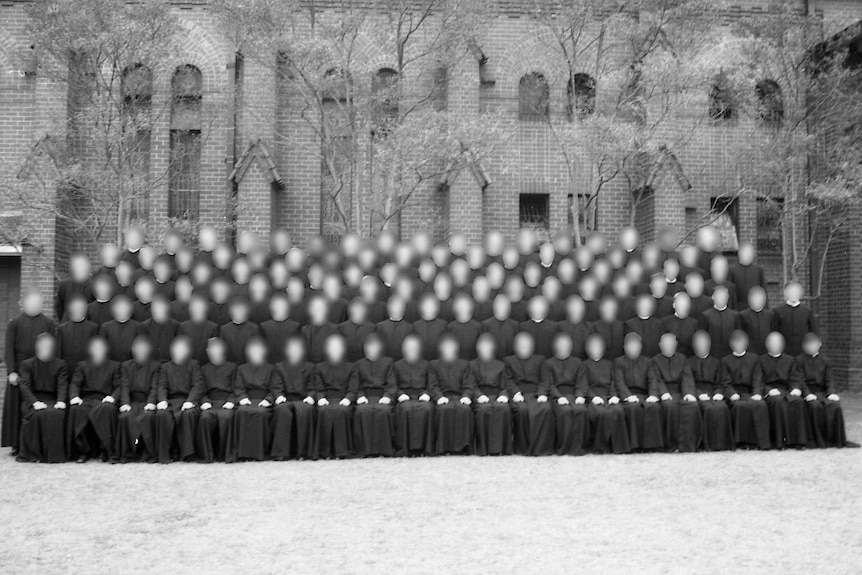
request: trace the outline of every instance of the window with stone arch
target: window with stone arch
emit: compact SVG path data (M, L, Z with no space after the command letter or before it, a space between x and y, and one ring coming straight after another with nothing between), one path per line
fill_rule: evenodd
M757 111L758 119L763 125L777 127L783 122L785 111L783 93L780 86L776 81L769 79L765 79L758 81L755 87L755 92L757 100Z
M384 137L391 131L392 127L398 120L399 106L399 79L397 70L389 68L381 68L374 75L372 79L373 132L375 136Z
M125 158L132 186L126 215L130 223L145 222L148 218L152 121L153 74L151 69L141 64L137 64L124 69L121 78L121 83Z
M718 124L734 122L737 118L737 105L732 91L732 87L729 77L724 73L720 73L714 80L709 93L709 117L714 124Z
M591 115L595 112L596 94L596 84L595 79L588 74L582 73L576 73L569 80L567 86L568 105L567 110L569 120L582 119Z
M543 74L536 72L531 72L521 77L519 84L519 119L522 121L543 121L547 119L549 115L550 93L549 86L547 81Z
M203 80L201 71L195 66L186 64L176 68L171 81L170 157L168 180L168 218L195 221L199 216L201 185L201 176Z

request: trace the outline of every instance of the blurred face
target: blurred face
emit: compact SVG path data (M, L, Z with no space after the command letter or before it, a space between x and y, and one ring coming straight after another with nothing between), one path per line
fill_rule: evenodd
M54 358L55 348L55 341L53 337L44 337L37 339L35 345L35 356L41 361L46 362L51 360Z
M153 246L143 246L138 253L139 264L142 269L146 270L150 270L154 269L155 263L158 257L158 252Z
M158 323L166 323L170 318L170 305L168 301L160 299L156 299L152 304L151 309L151 314L154 321Z
M112 316L117 322L123 323L131 319L133 311L132 303L128 299L122 298L114 301L111 306Z
M784 353L785 343L784 337L778 332L771 332L766 339L765 344L768 354L776 356Z
M529 317L535 321L541 321L548 317L549 306L547 301L544 297L536 296L529 301L528 308Z
M38 292L32 292L25 295L22 301L22 309L25 314L31 317L35 317L41 313L43 308L43 296Z
M205 298L192 298L189 304L189 314L191 319L196 322L200 322L205 321L208 317L208 304Z
M656 244L652 243L649 243L644 245L642 252L642 262L644 267L651 272L661 268L663 254Z
M577 268L583 271L590 269L594 260L594 254L587 246L579 246L574 253L574 260L577 266Z
M218 269L225 270L230 268L233 255L232 250L226 244L218 244L213 251L213 263Z
M742 354L746 352L749 344L749 340L746 334L742 333L739 333L730 338L730 346L732 351L737 354Z
M540 246L539 254L541 263L546 266L550 266L553 262L556 256L554 245L546 242Z
M280 260L275 260L271 265L269 271L269 278L273 287L278 288L286 287L288 281L290 276L286 264Z
M164 243L165 251L169 254L174 254L181 248L183 243L182 238L179 234L175 233L169 233L165 236Z
M729 295L728 290L716 288L714 292L712 297L714 306L717 309L723 309L728 306Z
M326 340L325 351L327 360L332 363L339 363L345 360L346 354L346 344L344 339L339 336L331 336Z
M754 260L756 256L754 245L748 242L744 242L740 244L738 251L738 260L741 265L746 266L753 264Z
M717 282L723 282L727 280L729 273L729 265L727 259L722 256L714 257L710 266L712 277Z
M654 312L655 306L655 301L650 295L641 295L636 301L636 313L641 318L646 318L651 317Z
M533 288L539 285L542 280L542 271L539 265L535 263L531 263L526 266L524 273L524 280L526 285Z
M328 309L327 302L321 298L315 298L309 302L308 311L310 322L314 325L322 325L327 323Z
M429 234L425 232L420 232L411 237L411 242L416 253L422 256L428 255L430 253L433 243Z
M152 346L146 339L137 339L133 342L131 350L132 356L137 363L143 364L149 361L152 356Z
M569 285L573 284L577 276L577 268L573 260L567 258L560 261L557 268L557 278L563 283Z
M467 297L458 297L453 304L453 311L456 321L463 323L469 322L472 319L474 311L474 306L472 300Z
M510 318L511 311L511 302L503 295L498 295L493 299L492 310L493 315L499 322Z
M510 270L515 269L518 265L520 261L520 256L517 248L513 246L506 246L503 251L501 258L503 264L506 269Z
M91 272L91 266L89 258L80 254L73 257L70 262L70 275L75 282L82 283L88 279L89 279Z
M674 311L676 316L683 319L689 317L691 310L691 299L683 291L674 297L673 305Z
M520 302L523 298L525 289L522 279L516 276L510 276L507 280L504 289L504 291L508 298L513 302Z
M420 279L425 283L429 283L433 282L437 272L437 268L433 261L429 259L427 259L420 262L418 270Z
M190 279L186 276L181 276L176 280L175 289L176 300L182 302L188 302L193 291L193 287Z
M674 259L667 259L663 265L663 270L665 277L669 280L676 280L678 277L680 269L678 261Z
M138 280L135 285L135 294L138 300L145 303L149 303L151 301L155 291L155 287L154 282L145 277Z
M650 290L652 294L655 298L662 298L666 295L667 291L667 282L664 276L653 276L650 281Z
M559 300L562 292L562 286L557 278L550 276L545 279L542 285L542 294L548 301L555 302Z
M246 356L249 363L259 365L266 362L267 350L266 345L257 341L246 345Z
M210 266L202 262L194 266L191 272L193 283L197 286L205 286L209 284L212 278L213 270Z
M414 258L415 253L412 245L405 243L401 243L396 248L394 254L394 262L401 268L406 268L410 266Z
M751 309L758 312L764 309L767 299L765 290L759 287L755 287L750 290L748 296L748 304Z
M505 241L503 235L495 230L486 234L484 243L486 251L489 257L495 258L501 255L505 245Z
M575 324L581 324L584 320L586 310L584 301L579 296L570 296L566 301L566 317L569 322Z
M640 243L639 235L636 229L632 227L627 227L620 232L619 243L622 248L627 251L631 251L638 247Z
M213 251L218 242L218 237L215 228L209 226L205 226L200 229L198 239L198 244L201 250L209 252Z
M614 270L622 269L626 263L626 252L621 247L617 246L609 249L605 258Z
M268 298L270 290L269 280L265 275L257 274L250 279L249 286L249 295L252 300L256 302L263 302Z
M211 293L213 301L220 304L225 303L230 296L231 289L229 284L225 281L216 281L211 284Z
M249 282L252 272L252 270L247 259L244 258L235 260L231 268L231 274L235 281L240 284L245 284Z
M471 290L474 300L478 303L483 303L489 301L491 293L491 288L489 282L485 276L478 276L473 282Z
M622 299L627 298L631 295L631 284L625 275L617 275L613 281L612 290L615 296Z
M226 346L222 341L216 340L207 344L207 355L209 362L215 365L223 365L226 361Z
M698 259L699 256L697 247L693 246L687 246L681 250L680 255L680 259L683 265L689 268L693 268L697 267Z
M566 336L559 336L554 339L553 346L554 356L559 359L566 359L571 356L573 349L573 343L571 338Z
M697 245L702 251L709 252L715 251L718 246L719 238L718 230L711 226L707 226L700 229L697 234Z
M496 343L493 337L480 337L477 342L476 351L479 359L484 362L490 362L496 357Z
M522 228L518 233L516 241L517 248L521 255L526 255L531 254L535 252L538 241L535 233L533 230L526 228Z
M107 360L108 354L108 346L106 341L101 339L90 340L87 351L88 358L90 362L98 365L103 363Z
M341 280L335 275L327 275L323 282L322 289L323 292L330 301L341 299L343 290Z
M467 256L466 254L468 265L471 270L479 270L485 265L486 261L485 253L481 246L475 245L468 246Z
M171 279L172 271L171 265L167 262L163 260L157 260L153 268L154 275L159 282L165 282Z
M431 253L431 258L437 268L445 268L451 260L451 253L447 245L439 244L434 246Z
M675 250L679 243L678 235L675 229L667 227L660 230L658 236L658 246L665 252L671 252Z
M466 238L463 234L457 233L451 236L449 242L449 248L451 253L457 256L460 256L466 253L467 247L467 242Z
M366 322L368 317L368 310L367 305L363 302L352 302L348 309L348 314L350 321L356 324L361 324Z
M619 305L615 298L606 298L602 300L599 309L599 313L601 320L607 323L612 323L618 319Z
M506 277L506 272L503 266L498 263L493 263L487 267L485 277L488 279L489 285L492 289L498 290L504 285Z
M785 297L786 301L791 302L796 302L801 301L803 294L803 290L801 284L797 283L790 283L785 289Z
M229 308L229 315L233 323L240 324L244 323L248 320L249 314L249 308L244 302L242 303L232 303Z
M288 281L286 292L289 300L293 305L297 306L303 302L305 295L304 285L301 279L297 277L291 277Z
M412 363L416 363L422 359L422 345L420 340L415 337L406 337L402 344L402 355L407 362Z
M469 284L471 277L471 271L469 265L463 260L455 260L450 267L450 272L452 284L459 287L463 287Z
M377 237L375 242L377 251L383 254L388 254L392 253L395 247L396 241L395 235L387 231L382 231Z
M631 285L637 285L644 276L644 271L642 263L638 260L632 260L626 265L625 274Z
M82 321L86 318L87 310L87 302L83 299L75 299L70 301L69 305L67 307L67 314L70 320L74 322L78 322Z
M306 261L306 253L300 248L293 247L287 252L285 259L287 266L292 272L298 272L304 269Z
M127 230L124 235L124 239L128 250L133 252L139 250L142 246L144 242L144 235L142 230L136 227L132 227Z
M289 233L283 229L276 229L270 237L270 249L275 254L282 255L287 253L291 246L291 239Z
M593 232L587 239L586 245L593 254L596 255L604 254L608 246L608 241L604 234L597 232Z
M297 338L292 338L287 340L284 351L287 362L293 365L299 365L305 362L305 346L301 340Z
M535 344L531 335L522 332L516 335L513 345L516 357L523 360L530 358L534 352Z
M590 337L586 343L585 348L588 358L594 361L597 361L603 358L605 351L605 344L603 339L599 337Z
M372 361L378 361L383 355L383 344L381 340L377 338L368 338L363 346L365 357Z
M627 358L632 359L636 359L641 356L642 350L642 341L638 338L631 337L626 339L624 343L624 351Z
M666 333L661 338L659 342L659 347L662 354L666 357L671 357L675 354L677 350L678 344L676 337L672 334Z
M389 298L387 305L387 312L390 319L394 321L401 321L404 316L406 308L405 300L402 297L394 296Z
M104 267L113 268L115 267L120 259L121 253L120 248L114 244L104 244L100 250L100 261Z
M241 253L249 253L255 249L259 244L259 238L254 234L250 232L242 232L237 239L237 250Z
M345 257L352 258L356 256L361 246L361 240L356 234L346 234L342 237L341 244L341 250Z
M704 279L698 274L689 274L686 279L685 284L685 289L689 296L693 298L702 296L704 291Z
M818 338L808 338L803 343L803 351L807 354L813 356L819 354L822 346L822 341Z
M703 358L709 355L711 348L711 338L706 332L697 332L694 336L692 342L692 349L697 356Z
M279 297L275 298L272 298L269 303L269 308L270 314L275 321L285 321L289 316L289 304L286 297Z
M562 233L556 235L553 242L553 246L556 253L563 256L567 255L572 251L573 241L571 235Z
M582 279L579 291L582 298L588 301L593 301L598 298L599 286L597 280L592 276L587 276Z
M439 345L439 355L442 360L450 362L458 359L459 351L459 347L457 341L451 338L444 338Z
M113 284L108 280L101 277L94 281L93 286L94 294L97 300L102 301L106 301L110 299L113 293Z
M419 308L420 315L423 320L430 321L438 317L440 306L439 301L434 297L426 297L421 300Z

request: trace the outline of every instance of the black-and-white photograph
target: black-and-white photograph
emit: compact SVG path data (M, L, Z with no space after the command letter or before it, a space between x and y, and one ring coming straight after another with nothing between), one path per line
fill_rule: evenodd
M862 573L862 134L862 0L0 0L0 570L5 574L227 573L367 574L641 573Z

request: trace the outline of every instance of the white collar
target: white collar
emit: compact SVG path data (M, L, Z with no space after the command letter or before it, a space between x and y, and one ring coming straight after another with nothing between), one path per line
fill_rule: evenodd
M801 305L801 301L797 301L793 302L787 301L786 304L791 307L794 308L795 308Z
M725 311L728 307L726 304L725 306L721 308L716 307L712 308L720 312Z
M651 319L652 316L644 317L637 315L638 318L642 320L646 320Z
M776 359L780 358L783 354L774 355L770 353L768 355L773 358Z
M736 357L744 357L747 353L748 352L736 353L738 352L733 352L733 355Z

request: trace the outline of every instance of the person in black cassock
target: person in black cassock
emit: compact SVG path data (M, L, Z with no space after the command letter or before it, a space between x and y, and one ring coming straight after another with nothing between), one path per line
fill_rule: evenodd
M393 295L388 299L386 307L388 318L376 324L375 331L382 339L384 346L384 355L391 358L395 361L401 360L401 346L405 337L411 333L413 329L411 324L404 319L404 315L406 310L406 302L401 296Z
M206 351L208 360L201 368L203 389L199 392L200 412L198 424L196 453L203 462L225 461L237 400L235 392L236 364L227 361L227 347L223 340L213 337L208 341Z
M742 327L749 337L749 351L754 354L761 355L766 353L765 343L767 335L772 331L775 320L774 312L765 307L767 300L767 294L764 288L757 286L750 289L748 293L748 308L740 312L740 319Z
M565 302L565 320L557 324L558 331L566 333L571 337L573 344L573 350L572 355L580 360L586 358L585 349L585 342L591 331L590 326L586 321L586 308L583 299L577 294L568 296Z
M150 308L152 303L152 299L156 292L156 287L155 280L149 275L142 275L135 283L135 296L134 307L132 317L137 322L141 323L151 318L151 313Z
M194 293L191 298L189 305L189 311L190 319L181 323L176 334L186 336L189 340L192 351L192 358L201 366L208 362L207 350L208 342L218 336L219 328L216 324L208 319L209 309L207 297L202 293Z
M707 332L711 338L712 346L711 354L719 360L730 353L729 340L731 332L742 327L742 323L738 312L729 306L729 292L726 285L716 285L712 295L714 304L711 309L704 311L700 321L700 329Z
M514 354L504 359L511 384L510 394L515 424L515 450L517 454L536 456L554 453L554 436L553 416L547 395L539 395L541 384L540 368L546 358L535 353L535 343L532 335L521 331L514 339Z
M699 328L699 321L690 316L691 310L691 300L687 293L683 292L679 292L674 297L673 306L675 311L672 315L665 317L662 321L665 330L677 336L679 352L687 356L692 354L691 344L693 335Z
M422 356L423 342L417 334L411 334L404 339L402 347L403 359L396 361L391 372L397 392L397 403L395 411L396 434L395 439L397 454L401 456L416 455L432 455L434 448L434 430L433 408L428 391L429 369L428 363Z
M322 362L325 356L325 343L330 336L338 333L338 327L333 323L329 321L329 304L323 295L313 295L309 301L307 309L308 319L308 324L302 327L301 333L305 341L309 361L315 364Z
M573 355L574 344L570 335L559 331L554 337L552 343L553 355L545 360L540 369L542 384L540 395L548 395L551 401L556 430L555 450L558 455L582 455L588 439L587 413L583 398L579 403L577 396L583 397L576 388L581 359Z
M712 340L706 331L697 331L693 338L693 355L687 358L687 362L694 380L695 391L702 414L703 424L701 445L704 450L715 451L733 449L734 445L730 411L725 401L721 361L711 353Z
M448 330L457 339L460 358L469 361L476 359L476 343L483 330L482 324L474 318L475 305L470 295L465 292L459 292L453 298L453 305L452 309L454 318L448 325Z
M117 413L116 403L120 397L120 364L108 357L108 343L101 337L97 336L90 340L88 347L88 359L77 366L69 386L70 405L67 432L67 449L69 456L83 463L91 458L100 456L105 460L112 458L114 454Z
M111 301L115 294L115 283L111 277L103 274L99 274L94 278L92 283L93 293L93 300L88 303L87 319L99 326L111 319Z
M131 345L135 338L141 331L141 323L133 318L133 303L129 297L124 295L116 295L111 303L112 319L101 325L98 334L108 342L110 359L119 362L124 362L131 358Z
M171 343L178 333L180 323L171 317L170 301L166 295L158 293L154 296L151 308L151 318L143 322L140 327L140 332L148 336L153 347L153 358L159 362L163 362L169 359Z
M199 364L191 356L191 345L187 336L178 336L171 344L171 360L162 364L159 371L157 393L157 411L155 417L154 441L156 445L157 458L160 463L170 463L174 458L181 461L191 459L195 453L195 440L199 413L194 400L203 387Z
M626 330L627 333L633 332L639 335L643 343L645 355L652 357L660 353L659 345L659 341L665 330L662 320L654 316L655 308L655 299L649 294L640 294L636 300L636 317L625 322Z
M269 360L274 363L282 357L288 338L299 335L301 326L298 322L290 318L290 305L286 292L275 292L269 300L269 318L260 324L260 331L267 343Z
M394 429L393 406L397 391L391 374L394 362L391 358L384 356L384 340L376 333L371 333L364 340L364 357L356 362L357 390L356 408L354 414L354 441L357 455L362 457L373 456L390 456L394 455L393 440Z
M528 319L520 323L519 327L519 331L528 333L532 336L535 343L535 353L546 358L552 355L552 343L554 335L558 330L557 323L548 319L549 307L547 299L540 295L531 298L528 303Z
M66 362L56 357L56 343L54 337L48 333L43 333L36 337L34 357L24 360L19 367L20 383L23 416L21 428L19 461L26 461L50 463L61 463L66 461L65 429L67 396L69 380Z
M588 409L590 426L589 448L597 453L628 453L630 448L623 409L620 405L620 395L614 380L614 367L612 362L604 357L606 343L599 334L591 334L586 343L587 359L580 365L577 380L577 399L590 401Z
M605 341L607 346L606 357L611 360L615 360L624 354L625 325L619 318L619 304L614 296L606 296L600 301L599 308L599 320L590 324L591 333L597 333L602 336Z
M121 463L144 460L155 461L157 455L154 437L154 422L153 417L156 407L156 399L158 384L158 376L161 363L153 358L153 345L146 334L138 334L132 344L132 358L122 363L120 371L120 404L117 431L117 455Z
M756 385L764 390L767 405L769 410L770 428L770 435L773 448L782 449L787 447L804 448L807 444L807 413L804 398L806 389L794 357L785 352L785 338L780 332L772 332L767 336L766 343L767 353L759 357L755 375Z
M55 303L55 316L65 322L67 309L72 296L80 296L84 298L85 305L94 299L92 287L91 267L90 258L86 254L78 252L71 255L69 261L70 278L60 281L57 289Z
M661 352L653 358L649 374L650 382L650 396L647 401L653 401L657 398L661 400L665 444L668 451L692 452L697 450L702 431L702 419L696 396L693 377L684 355L678 352L677 340L675 335L667 333L661 336L659 344Z
M784 291L785 301L774 309L774 322L773 329L782 335L785 340L787 353L796 356L802 353L802 339L808 333L818 333L817 323L812 310L801 302L804 292L802 284L796 281L791 281L786 286Z
M661 410L658 398L650 395L649 386L649 372L652 361L641 354L643 349L641 337L633 332L626 335L624 345L624 356L614 360L614 381L623 402L623 410L625 415L630 447L632 451L654 451L663 449L664 445Z
M809 446L822 448L829 447L845 447L847 443L843 412L832 374L832 366L830 360L821 354L822 341L816 334L810 333L803 337L803 354L796 358L797 367L807 389L806 399L810 421Z
M445 332L438 343L438 359L432 360L429 365L429 376L428 393L432 401L436 403L435 414L435 454L471 454L473 445L474 419L471 406L475 393L473 380L469 362L459 357L459 342L457 337L449 332Z
M741 241L738 248L738 261L730 267L730 279L736 287L736 294L737 310L741 311L746 308L750 292L755 287L766 290L767 284L763 268L755 263L756 252L754 244L748 241Z
M314 364L308 361L305 342L300 336L291 336L285 341L283 359L274 366L281 380L280 394L276 399L271 455L274 459L281 460L292 458L304 459L310 456L312 452L314 434L315 398Z
M239 365L245 362L246 345L252 337L260 335L259 326L249 320L250 307L247 300L240 295L231 300L229 307L229 313L231 321L221 326L219 330L219 337L227 344L228 360Z
M769 415L766 403L763 399L762 381L755 377L759 356L749 351L749 336L743 330L738 330L731 334L730 342L732 353L722 358L724 396L729 400L733 429L734 441L737 447L746 448L754 447L764 450L770 448L769 425Z
M11 446L13 456L18 453L21 418L21 398L19 386L19 367L23 361L35 356L35 343L38 336L43 333L54 334L55 330L54 322L42 313L44 300L42 295L38 290L25 290L21 300L22 313L10 321L7 328L5 339L6 344L5 357L7 376L2 422L2 439L0 439L0 446L4 447Z
M476 388L476 400L473 404L475 413L475 454L480 455L507 455L512 453L512 424L511 409L508 404L509 400L508 393L511 386L506 368L503 362L497 358L497 342L495 337L488 333L483 333L477 341L477 358L470 362L471 371Z
M501 360L512 354L512 347L515 336L518 332L518 323L510 317L511 307L511 303L505 295L499 294L492 300L492 317L482 322L484 332L489 334L495 338L497 354L497 358Z
M246 362L237 368L234 384L234 392L238 405L233 421L226 451L226 461L250 460L261 461L269 456L272 438L272 406L276 398L280 393L280 380L272 365L267 362L267 346L265 341L259 334L250 338L246 344L245 353Z
M347 345L340 333L328 336L325 343L325 360L315 365L315 384L318 410L313 455L313 459L346 458L353 454L353 403L356 397L357 377L354 363L347 361Z
M440 302L433 293L424 293L421 297L419 303L419 309L420 319L413 323L413 333L417 335L422 343L422 354L423 358L429 361L437 358L437 344L441 336L447 329L447 321L439 317L440 309Z
M347 361L352 362L356 362L364 356L363 350L365 338L371 333L375 332L375 324L370 322L368 318L369 312L368 305L361 299L357 297L350 301L347 312L347 319L338 325L339 332L345 339L347 346Z
M86 352L87 342L98 333L98 325L86 319L87 311L87 302L84 294L75 294L68 297L65 321L58 326L56 334L57 357L65 361L72 369L80 362L86 360Z

